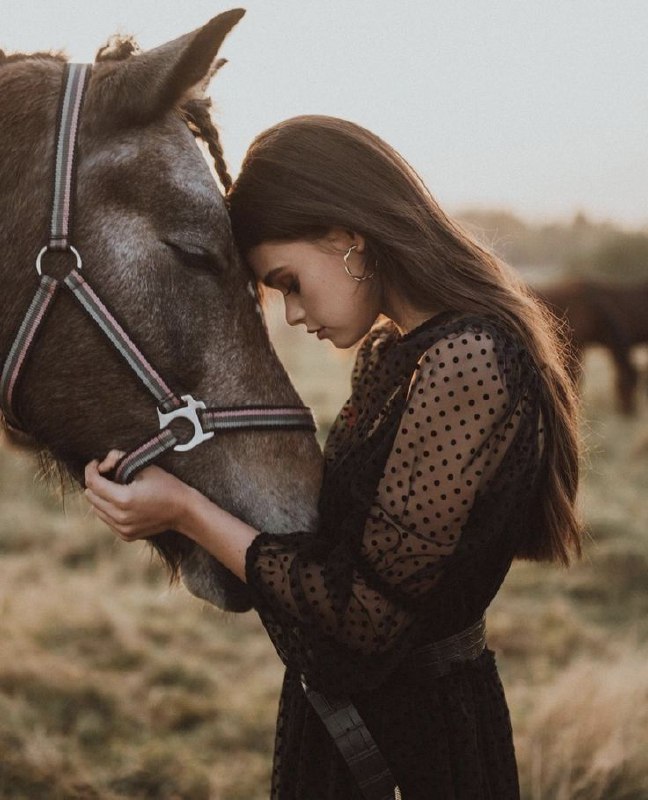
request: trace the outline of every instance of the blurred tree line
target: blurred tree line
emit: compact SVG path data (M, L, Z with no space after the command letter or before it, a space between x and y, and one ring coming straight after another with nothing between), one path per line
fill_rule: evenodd
M648 223L643 229L632 231L625 230L610 222L592 222L582 213L576 214L571 221L533 225L525 222L510 212L467 209L458 213L457 218L469 231L511 265L521 268L535 266L556 269L569 276L585 276L629 280L648 279Z

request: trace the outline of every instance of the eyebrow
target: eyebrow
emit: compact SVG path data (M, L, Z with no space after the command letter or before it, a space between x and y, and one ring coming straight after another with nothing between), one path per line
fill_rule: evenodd
M263 277L262 282L263 284L273 289L275 279L281 271L285 269L285 267L281 266L273 269Z

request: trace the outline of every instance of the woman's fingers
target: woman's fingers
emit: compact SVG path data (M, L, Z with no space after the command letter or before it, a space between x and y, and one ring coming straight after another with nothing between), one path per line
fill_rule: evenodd
M97 459L95 459L87 464L85 470L85 480L87 486L88 484L88 479L93 479L98 474L106 473L113 469L121 458L125 453L119 450L113 449L107 454L101 462Z
M178 514L182 507L179 497L184 495L177 487L185 487L180 481L156 466L150 466L140 472L132 483L127 485L118 484L101 475L100 469L110 469L123 454L119 451L111 451L101 463L95 460L87 464L85 470L86 497L94 507L98 517L112 528L125 541L147 538L176 527Z
M125 454L123 451L113 449L105 456L102 462L98 464L98 469L100 473L104 473L108 472L114 468L118 462Z
M117 508L113 502L105 499L89 488L84 491L86 497L96 510L101 512L109 520L109 524L113 525L118 524L122 525L129 523L129 518L127 512Z
M117 510L110 504L95 494L88 488L84 493L91 504L95 515L116 533L123 541L130 542L146 538L162 531L143 524L134 524L127 512Z
M91 489L95 494L119 507L123 507L129 499L131 491L129 487L118 484L105 478L99 473L99 461L95 460L88 463L85 468L85 482L86 488Z

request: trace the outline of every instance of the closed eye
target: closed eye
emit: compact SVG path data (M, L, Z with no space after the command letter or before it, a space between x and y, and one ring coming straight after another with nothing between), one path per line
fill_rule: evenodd
M164 242L173 252L176 257L187 267L207 270L213 273L219 273L221 269L216 256L211 252L202 247L184 243L180 245L172 241L166 240Z
M295 279L291 279L285 288L280 288L280 290L285 297L291 294L299 294L300 290L300 286L299 281Z

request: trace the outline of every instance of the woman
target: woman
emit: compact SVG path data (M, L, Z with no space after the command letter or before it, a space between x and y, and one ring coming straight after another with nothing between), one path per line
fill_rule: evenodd
M348 765L306 694L300 680L323 697L349 699L372 736L406 800L510 799L520 797L508 710L492 652L484 646L481 619L515 557L564 562L580 550L580 525L574 508L578 477L577 404L549 318L506 267L471 239L443 213L412 168L383 140L350 122L318 115L290 119L262 133L252 144L228 199L235 239L261 285L283 292L287 321L347 349L362 339L352 376L352 392L331 429L325 448L326 466L319 507L321 520L316 532L281 535L254 530L160 469L149 467L128 487L118 487L100 475L114 465L118 452L87 468L87 494L98 514L127 542L173 528L197 541L251 587L257 612L287 668L280 700L271 796L280 800L363 797Z

